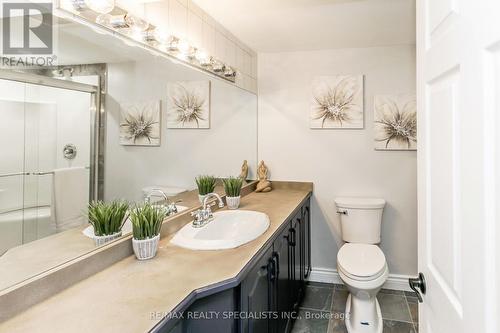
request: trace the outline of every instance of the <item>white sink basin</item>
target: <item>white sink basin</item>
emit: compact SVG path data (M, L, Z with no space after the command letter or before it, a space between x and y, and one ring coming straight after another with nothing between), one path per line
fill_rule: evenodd
M251 241L263 234L268 228L270 224L269 217L263 213L254 211L238 210L233 211L222 211L214 213L214 220L200 228L193 227L191 223L186 225L173 236L171 243L181 247L196 250L218 250L235 248Z

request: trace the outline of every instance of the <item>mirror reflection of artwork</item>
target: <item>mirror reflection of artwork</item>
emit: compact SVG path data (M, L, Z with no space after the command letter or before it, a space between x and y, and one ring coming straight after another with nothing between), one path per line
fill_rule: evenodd
M408 95L381 95L375 96L374 111L375 149L380 150L416 150L417 140L417 130L416 95L406 94Z
M311 117L310 128L339 128L362 129L364 125L363 100L363 75L357 75L355 76L324 76L316 77L312 83L312 94Z
M210 128L210 81L187 81L185 82L177 82L169 83L167 90L168 95L167 128Z
M160 101L155 101L134 103L124 103L120 104L120 144L125 145L150 146L160 146L161 124Z

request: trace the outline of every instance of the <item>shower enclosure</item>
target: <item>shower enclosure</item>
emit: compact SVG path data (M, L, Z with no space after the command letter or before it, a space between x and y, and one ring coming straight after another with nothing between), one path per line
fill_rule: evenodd
M56 224L54 190L54 170L66 168L84 168L85 174L81 189L87 193L89 200L97 198L99 121L99 95L97 86L25 73L19 73L1 70L0 76L0 255L12 248L56 233Z

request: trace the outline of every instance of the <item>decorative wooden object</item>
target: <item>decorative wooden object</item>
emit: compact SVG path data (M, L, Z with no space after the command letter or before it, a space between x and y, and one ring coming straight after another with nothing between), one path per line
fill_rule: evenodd
M244 160L241 168L241 172L239 176L239 178L240 178L246 183L248 176L249 169L247 160Z
M268 169L263 160L259 163L258 170L258 179L259 181L256 187L255 193L256 192L270 192L272 189L271 182L267 179L268 175Z

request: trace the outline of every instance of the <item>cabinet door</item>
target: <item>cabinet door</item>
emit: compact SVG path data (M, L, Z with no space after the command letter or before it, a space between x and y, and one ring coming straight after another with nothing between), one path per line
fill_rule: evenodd
M291 262L290 268L291 292L293 296L293 303L296 308L300 300L301 280L301 263L300 242L301 214L300 210L293 218L290 225L289 234L289 242L290 264Z
M254 266L242 283L242 312L248 317L241 320L242 328L242 332L255 333L272 333L272 322L267 318L262 315L272 310L274 293L272 289L274 285L272 281L273 278L272 273L274 266L274 262L271 257L272 255L272 247L266 251L262 257Z
M272 257L275 261L276 269L276 292L275 290L276 298L276 310L279 316L276 327L277 327L277 332L282 333L287 332L287 326L292 325L288 319L288 316L293 307L293 300L291 287L290 270L289 245L289 229L287 226L278 236L274 242L273 248L274 248Z
M310 198L303 208L303 224L304 254L304 278L308 278L310 274L311 270L311 221L310 202Z

